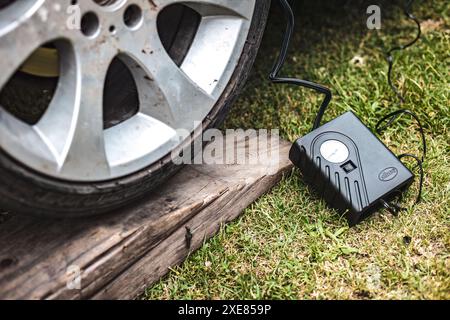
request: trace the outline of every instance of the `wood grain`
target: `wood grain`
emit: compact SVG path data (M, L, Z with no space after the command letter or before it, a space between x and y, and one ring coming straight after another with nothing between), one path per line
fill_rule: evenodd
M276 159L270 163L222 165L188 165L171 179L158 191L133 206L105 216L87 219L47 220L12 214L1 215L0 226L0 299L127 299L134 298L142 293L144 289L165 275L171 266L181 263L189 253L199 248L204 240L214 235L222 225L236 218L245 208L277 183L285 172L289 172L292 167L287 156L290 145L281 140L279 145L275 144L259 149L257 153L247 152L249 159L266 154L270 160ZM67 270L73 267L80 269L80 289L67 289L67 283L72 279ZM256 136L236 141L236 149L246 149ZM186 226L191 230L192 237L189 249L186 238Z

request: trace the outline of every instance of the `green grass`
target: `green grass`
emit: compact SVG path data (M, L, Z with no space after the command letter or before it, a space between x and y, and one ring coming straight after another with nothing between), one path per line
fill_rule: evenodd
M417 186L409 193L408 210L396 218L383 210L355 228L348 229L345 221L308 190L296 169L269 193L250 206L240 218L226 226L200 249L158 283L147 289L144 298L151 299L348 299L372 298L377 299L446 299L450 299L449 256L450 239L449 220L450 167L449 162L449 124L450 120L449 93L449 60L450 38L448 1L422 1L414 8L417 16L423 21L424 35L418 44L396 55L394 76L407 101L404 107L414 110L425 122L429 152L425 165L426 175L423 202L416 206L411 206ZM411 38L414 34L414 25L403 17L400 11L387 0L382 5L383 27L378 32L365 29L365 10L369 1L349 1L303 0L297 4L298 25L289 60L283 73L313 80L333 88L334 98L326 115L327 121L347 110L354 110L371 128L381 116L399 107L396 99L386 83L386 62L382 52L392 45ZM291 141L309 131L321 96L305 89L272 85L266 80L280 41L279 31L283 23L279 16L272 15L252 76L225 126L229 128L279 128L283 137ZM398 153L411 150L419 153L420 139L414 133L416 129L414 122L405 117L383 135L382 139ZM362 56L364 63L356 65L351 62L354 56Z

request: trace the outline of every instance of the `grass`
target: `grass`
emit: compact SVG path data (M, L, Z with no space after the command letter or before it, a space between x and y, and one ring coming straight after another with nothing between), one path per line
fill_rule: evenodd
M414 110L425 122L429 151L425 165L426 175L423 202L416 206L412 204L417 187L412 188L407 202L408 210L396 218L384 210L350 230L345 221L306 188L297 170L284 178L278 186L249 207L239 219L223 228L219 233L157 284L147 289L144 298L149 299L385 299L450 299L449 256L450 239L449 224L450 167L449 162L449 60L450 38L448 1L419 1L414 8L416 14L423 22L424 35L418 44L396 55L394 76L407 101L404 107ZM329 120L347 110L353 110L372 128L381 116L399 107L396 99L386 83L386 63L383 53L390 46L411 38L414 33L414 24L404 18L400 10L388 1L382 2L382 30L370 31L365 26L367 1L348 1L305 0L297 2L297 31L284 74L300 76L333 87L334 97L325 118ZM275 13L270 16L269 25L252 76L225 126L229 128L279 128L283 137L291 141L309 131L321 97L308 90L270 84L266 79L278 48L283 20ZM396 152L412 151L419 152L420 140L414 133L416 129L414 122L405 117L380 137ZM351 61L356 56L361 57L363 63L356 64Z

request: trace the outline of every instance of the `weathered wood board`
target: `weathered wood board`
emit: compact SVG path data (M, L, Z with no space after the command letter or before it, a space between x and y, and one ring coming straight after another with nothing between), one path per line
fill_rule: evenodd
M217 233L221 225L235 219L245 208L277 183L285 172L289 172L292 167L288 159L289 143L280 140L279 146L275 144L258 150L257 157L266 152L273 161L269 164L197 165L186 166L157 191L133 207L105 216L87 219L49 220L10 214L0 216L0 285L0 299L129 299L139 296L143 290L166 274L171 266L178 264L202 245L203 241ZM238 141L236 148L246 148L248 141ZM188 227L192 236L190 241L186 239Z

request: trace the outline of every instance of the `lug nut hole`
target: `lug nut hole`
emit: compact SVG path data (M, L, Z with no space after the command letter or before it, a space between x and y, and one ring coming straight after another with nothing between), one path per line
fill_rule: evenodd
M96 14L92 12L87 12L89 13L84 14L81 20L81 31L85 36L92 37L96 35L99 30L100 25L99 20Z
M132 29L134 29L138 27L143 19L143 15L142 11L140 7L134 4L132 4L125 10L123 19L126 26Z

